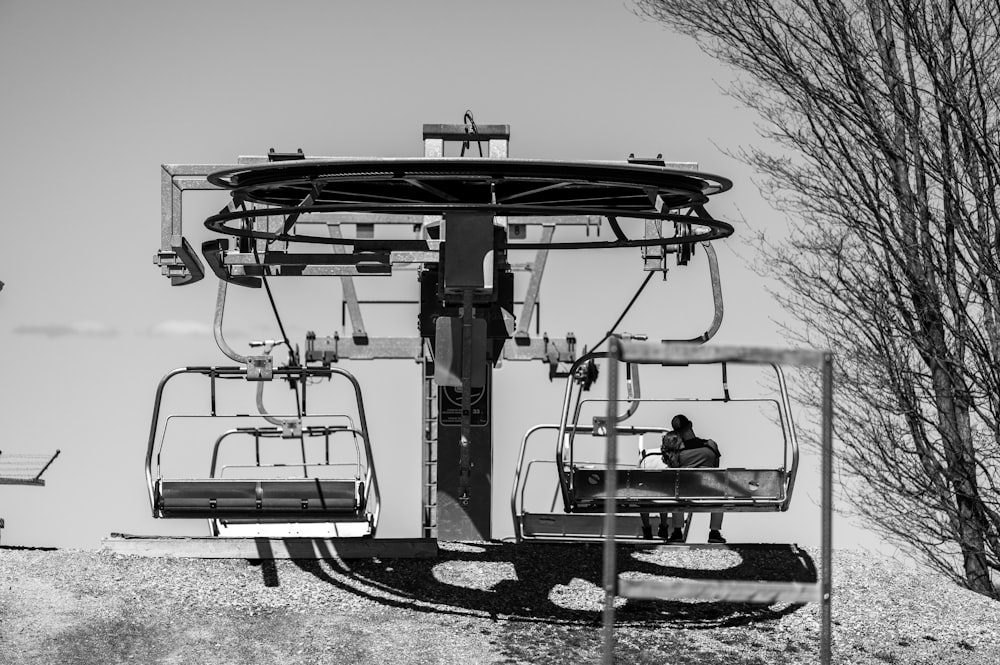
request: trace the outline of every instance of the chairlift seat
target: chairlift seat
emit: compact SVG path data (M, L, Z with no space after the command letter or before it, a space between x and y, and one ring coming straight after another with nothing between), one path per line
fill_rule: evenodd
M666 508L680 508L696 512L717 509L737 511L765 511L784 510L787 505L785 492L787 475L783 469L696 468L645 469L625 467L616 469L616 510L626 512L630 510L652 512ZM607 468L597 465L579 465L572 468L571 510L583 512L600 512L604 510L606 498L605 487Z
M156 505L158 517L197 518L279 518L293 522L296 518L311 519L326 516L359 516L364 509L364 488L361 480L338 480L315 478L283 479L215 479L160 480L157 484Z

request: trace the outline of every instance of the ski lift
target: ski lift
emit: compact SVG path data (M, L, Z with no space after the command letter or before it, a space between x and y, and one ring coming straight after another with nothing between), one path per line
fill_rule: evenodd
M191 284L207 273L182 233L181 193L195 188L228 190L232 198L225 208L204 220L204 227L227 238L201 244L206 265L220 279L215 331L220 350L247 370L247 380L269 379L272 368L267 357L236 355L221 337L222 305L227 284L266 289L280 327L268 277L322 275L341 277L354 331L350 339L307 337L306 362L335 362L341 358L415 358L434 374L425 374L422 522L426 536L489 536L490 488L489 454L493 432L472 422L471 394L501 359L545 360L554 379L575 354L575 338L534 340L527 329L549 250L640 248L645 271L666 273L667 254L676 254L678 265L687 264L695 245L730 236L734 227L711 217L703 207L711 197L731 189L729 179L696 171L696 165L630 156L628 162L571 162L507 159L508 126L475 126L469 112L464 125L424 125L425 157L376 159L304 158L304 153L270 153L266 158L241 157L236 165L163 165L161 247L154 260L173 285ZM351 279L365 275L391 275L394 269L421 265L420 336L409 338L369 338L360 322L360 304ZM508 251L535 250L521 328L514 331L513 267L508 263ZM489 156L479 159L445 158L444 141L468 140L470 128L477 139L489 140ZM447 423L438 403L444 389L460 388L462 399L456 423ZM375 226L390 222L408 225L415 237L375 237ZM587 239L552 240L556 225L587 226ZM591 224L602 217L613 237L590 237ZM543 227L540 239L525 233L527 222ZM152 479L150 493L155 512L166 494L155 495ZM213 521L216 529L249 518ZM703 338L709 338L722 319L719 306L713 327ZM437 363L450 349L455 363ZM341 225L354 226L354 235L341 233ZM205 479L205 483L222 483L229 476ZM330 245L330 251L315 251L315 245ZM268 438L262 426L253 437ZM249 504L250 485L242 489Z
M269 414L263 406L264 379L258 383L258 414L221 414L216 407L217 384L221 380L254 380L255 365L235 367L191 367L175 369L162 379L157 389L146 457L146 478L154 518L208 518L214 535L238 536L301 535L314 537L375 535L380 511L379 491L361 393L357 379L347 371L336 367L285 367L268 369L269 377L296 384L301 390L296 416L283 417ZM163 477L161 458L171 420L188 417L223 420L264 418L270 425L229 428L215 439L209 473L203 477ZM166 385L173 378L185 374L206 377L210 383L210 413L171 415L160 424L161 405ZM343 378L353 387L358 417L357 425L346 415L338 413L308 413L306 397L309 380ZM254 463L218 465L221 443L237 435L254 441ZM262 462L260 440L299 441L303 456L299 462ZM331 457L331 438L352 438L354 459L346 463ZM324 459L310 462L305 456L305 441L320 438L324 441ZM302 425L308 419L324 420L323 425Z
M661 423L639 424L636 415L642 403L681 403L688 405L703 402L722 404L757 403L773 405L777 413L782 436L782 458L780 466L772 468L643 468L642 458L654 452L640 447L636 464L617 466L613 506L618 517L616 538L639 538L639 517L641 513L749 512L786 511L790 503L799 462L799 449L791 416L786 384L780 366L773 364L778 392L777 398L735 398L730 396L725 363L720 363L723 370L723 396L707 398L648 398L640 395L638 364L626 363L627 408L615 416L614 428L619 436L663 435L671 429ZM608 404L608 398L583 399L583 389L578 381L568 380L559 425L539 425L529 430L522 441L511 502L516 540L547 540L596 541L604 538L607 464L579 460L577 451L581 440L608 437L608 416L593 417L590 423L582 423L581 418L587 404ZM549 512L529 512L524 509L527 477L533 465L546 462L554 467L559 484ZM556 432L556 444L553 457L547 460L532 459L525 464L528 443L541 431ZM597 357L606 358L607 352L580 357L573 369Z

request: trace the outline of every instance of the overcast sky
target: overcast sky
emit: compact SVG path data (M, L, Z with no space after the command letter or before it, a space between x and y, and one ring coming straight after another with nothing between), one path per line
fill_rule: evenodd
M754 232L780 233L784 219L761 200L751 171L725 153L755 142L754 117L721 92L731 76L685 39L634 15L627 3L611 1L256 2L4 1L0 7L0 108L2 219L0 315L2 452L62 452L42 488L0 486L0 516L6 517L4 544L96 548L109 532L204 534L204 522L158 522L149 516L142 466L156 383L172 367L229 363L210 338L216 283L212 276L191 287L172 288L152 262L159 245L161 163L232 164L238 156L302 149L310 156L420 156L423 123L458 123L469 108L479 123L511 125L510 156L564 160L623 159L630 153L698 163L702 170L732 178L735 188L711 203L710 212L737 225L735 237L718 244L727 315L716 342L781 346L775 321L784 319L745 262L753 257L744 239ZM413 362L345 364L362 377L385 501L382 536L417 536L420 368ZM585 251L551 256L542 291L543 329L558 337L571 330L586 344L601 338L644 277L637 250L614 258ZM496 372L495 437L502 458L495 470L494 516L499 536L511 534L507 508L512 454L529 426L557 420L563 386L549 383L544 364L506 365ZM712 317L704 254L689 269L653 282L621 328L662 338L699 334ZM275 294L292 338L301 343L307 329L330 335L340 327L340 290L336 280L275 280ZM815 476L803 475L793 512L764 519L730 516L726 532L736 541L818 542ZM227 335L235 345L278 334L263 293L234 293L227 314ZM222 194L196 193L185 198L185 233L195 246L210 236L200 221L226 203ZM414 310L370 315L371 334L415 334ZM390 285L357 280L361 297L416 297L411 272ZM879 547L874 536L838 520L837 545Z

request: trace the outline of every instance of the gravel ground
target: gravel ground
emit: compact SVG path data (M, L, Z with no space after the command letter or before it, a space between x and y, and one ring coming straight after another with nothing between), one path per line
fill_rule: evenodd
M204 560L132 557L102 552L0 548L0 663L184 663L380 664L385 663L598 663L601 655L601 549L593 545L443 544L437 559L288 561ZM957 587L935 574L920 572L858 552L837 551L834 560L834 663L978 663L994 665L1000 661L1000 603ZM819 605L756 605L732 603L627 601L619 599L616 628L618 663L818 663ZM625 576L815 580L816 571L809 554L776 548L634 550L623 546L618 559Z

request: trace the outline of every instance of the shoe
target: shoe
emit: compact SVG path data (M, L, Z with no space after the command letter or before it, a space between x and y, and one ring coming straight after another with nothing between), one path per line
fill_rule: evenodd
M675 528L669 537L668 542L685 542L684 534L682 530L683 529Z
M664 540L667 540L669 536L669 530L667 526L661 524L658 528L657 537Z
M708 538L708 543L727 543L726 539L722 536L720 530L710 530Z
M652 539L652 530L651 526L641 526L643 539Z

